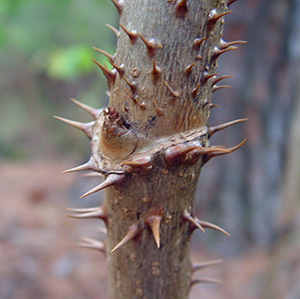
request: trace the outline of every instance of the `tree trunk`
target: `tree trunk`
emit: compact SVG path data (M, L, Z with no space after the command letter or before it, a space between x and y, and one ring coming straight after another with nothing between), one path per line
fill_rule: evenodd
M113 1L120 13L120 32L115 32L119 36L116 54L107 58L113 66L112 72L99 65L107 79L110 92L109 107L103 110L96 110L75 102L94 116L95 122L87 124L71 123L83 130L91 140L92 157L88 163L68 171L91 170L103 174L106 178L102 183L84 195L89 195L105 188L105 201L102 207L93 209L73 210L79 214L72 217L85 218L98 217L105 221L107 228L107 240L105 246L98 242L89 239L89 246L106 252L108 267L109 288L110 298L187 298L192 283L189 250L190 237L195 228L212 228L226 233L220 228L195 218L193 214L194 195L198 177L202 166L214 156L230 153L240 147L226 148L209 146L208 139L212 134L232 124L211 128L207 127L207 120L213 105L211 101L212 92L219 88L216 84L223 77L217 77L215 71L219 55L236 48L233 44L222 41L223 16L227 13L226 1L216 0L165 1L157 0Z

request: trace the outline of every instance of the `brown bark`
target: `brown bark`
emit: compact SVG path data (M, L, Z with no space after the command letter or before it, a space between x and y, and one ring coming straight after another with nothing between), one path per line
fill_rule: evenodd
M107 79L110 90L109 108L99 111L89 111L96 119L95 123L84 125L72 124L83 130L91 140L92 158L86 165L70 171L90 169L105 175L107 180L85 195L105 189L105 202L102 208L94 211L73 211L77 212L92 212L94 217L102 218L107 226L106 258L107 256L110 298L187 298L191 284L191 265L189 253L189 243L192 232L197 227L203 230L202 226L212 228L210 224L199 221L193 216L194 194L201 166L214 156L231 152L238 148L225 149L209 146L208 139L212 134L226 127L209 129L207 125L207 120L212 107L211 98L213 88L219 79L215 76L216 62L218 56L236 47L222 42L223 13L227 11L226 2L219 0L170 1L152 0L132 0L121 2L114 1L120 14L120 33L116 54L112 57L108 57L114 68L111 72L100 66ZM104 250L101 244L91 241L90 247ZM91 214L83 214L82 217L91 217Z

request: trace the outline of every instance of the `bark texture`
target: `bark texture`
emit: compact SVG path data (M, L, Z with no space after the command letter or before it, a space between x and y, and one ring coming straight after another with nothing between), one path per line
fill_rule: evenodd
M95 121L88 124L70 123L84 131L91 140L92 157L88 163L68 171L92 170L105 176L104 182L85 194L89 195L105 188L105 201L103 207L86 210L73 210L78 214L73 216L79 218L98 217L105 221L107 228L107 241L105 245L89 239L89 246L105 252L107 257L110 298L187 298L192 283L189 250L190 237L195 228L212 228L224 232L222 229L194 217L193 212L195 189L202 165L215 156L229 153L237 149L241 145L228 149L209 145L208 138L214 133L232 124L211 128L206 125L212 107L211 98L212 92L219 88L215 85L223 77L217 77L215 71L219 55L236 48L232 43L225 43L222 39L223 16L227 13L226 1L216 0L165 1L157 0L127 0L114 2L120 14L120 32L115 32L119 37L115 56L106 55L113 67L111 71L99 65L107 79L110 92L110 100L107 108L98 110L76 103L93 115Z

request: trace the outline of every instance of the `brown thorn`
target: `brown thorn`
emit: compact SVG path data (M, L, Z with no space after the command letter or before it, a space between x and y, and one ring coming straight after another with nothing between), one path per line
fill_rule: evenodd
M246 41L238 41L226 42L222 39L221 38L220 47L221 50L226 49L231 46L238 44L245 44L248 42Z
M132 32L129 31L123 26L119 23L119 25L128 36L130 40L131 43L134 43L137 37L137 35L136 31L132 31Z
M188 10L187 5L187 0L178 0L175 6L175 13L177 17L184 17Z
M119 66L115 65L112 61L108 60L108 61L118 72L121 78L122 77L123 77L125 71L124 68L124 64L122 64Z
M176 98L180 97L179 96L179 93L178 92L173 90L168 83L164 80L165 81L163 81L166 86L172 95Z
M202 226L200 226L202 225L198 223L196 219L191 216L187 210L184 210L183 214L182 215L183 218L198 228L204 233L206 233Z
M112 62L114 61L114 59L113 55L112 55L108 53L103 50L100 49L96 47L92 47L93 49L100 53L104 55Z
M212 86L213 86L220 81L224 79L233 77L233 75L226 75L228 76L224 76L218 77L216 76L212 78L212 82L211 80Z
M93 116L94 119L97 119L98 115L101 113L102 109L96 109L91 107L76 100L72 98L70 98L70 100L82 109L89 113L89 114Z
M117 9L117 10L119 14L120 15L121 15L123 8L123 0L111 0Z
M203 39L197 38L193 41L193 48L195 49L199 49L201 45L207 38L201 38Z
M118 39L120 37L120 33L117 29L112 26L108 24L104 24L113 31L117 37Z
M228 8L231 4L232 4L238 0L228 0L227 3Z
M208 283L219 284L223 282L221 281L216 279L210 278L199 278L201 279L196 279L191 281L190 286L191 287L195 285L195 284L202 283Z
M104 189L105 188L115 185L121 184L123 182L126 177L126 175L113 174L109 174L103 182L81 196L80 198L83 198L90 195L100 191Z
M138 97L139 96L135 95L134 96L129 93L130 92L125 89L123 90L129 95L131 99L143 109L146 109L146 106L144 102L141 103L138 99Z
M154 83L155 83L161 74L161 70L160 68L156 66L155 60L153 58L153 69L152 67L151 77Z
M219 73L208 74L206 71L203 73L203 75L201 79L202 82L204 83L209 79L215 76L219 75Z
M159 207L155 207L151 209L150 210L147 214L145 218L145 222L151 229L158 249L159 247L160 249L160 225L163 217L162 214L162 209L160 205Z
M66 215L67 217L79 219L88 219L92 218L103 219L101 220L106 221L107 219L107 215L103 208L101 207L96 210L97 211L85 212L86 213L82 212L80 214L74 215ZM77 211L76 211L77 213L79 212Z
M94 121L89 123L83 123L66 119L61 117L55 116L54 117L54 118L63 122L75 128L79 129L84 132L89 139L93 138L92 137L92 130L95 123Z
M122 77L122 78L130 88L133 93L135 93L135 92L137 88L136 83L135 81L131 82L129 82L126 78Z
M153 104L155 108L157 115L159 116L163 115L163 109L158 107L157 103L156 102L154 98L153 100Z
M211 127L209 127L208 132L208 138L209 138L214 134L219 131L229 127L235 124L246 121L249 119L247 118L243 119L240 119L228 122L217 126Z
M78 246L84 248L93 249L101 252L105 254L105 246L103 242L97 241L97 240L85 237L80 238L85 242L83 243L79 243Z
M220 227L214 224L204 221L197 219L198 223L203 227L206 228L213 229L222 233L226 235L226 236L230 236L230 235L227 231Z
M204 269L212 266L217 265L223 262L222 260L212 260L210 261L202 262L198 263L194 263L192 266L192 272L195 273L196 271Z
M184 70L185 75L190 75L192 68L195 64L196 63L193 63L191 64L185 68L185 72Z
M152 161L152 157L147 155L142 157L135 159L137 160L130 160L122 162L121 161L121 165L125 165L130 167L131 168L129 172L133 172L137 173L142 172L147 172L153 169Z
M152 39L151 38L148 42L141 34L138 33L138 35L144 43L146 45L148 54L151 56L153 56L156 50L157 46L154 40Z
M91 59L101 70L106 78L108 83L109 88L111 84L114 84L116 77L116 70L115 73L112 69L112 71L110 71L104 67L99 63L96 60L92 59Z
M209 102L204 106L208 106L210 108L208 109L216 108L220 108L222 107L216 104L214 104L210 102Z
M61 172L64 173L68 173L81 171L88 170L97 171L99 170L92 156L88 162L84 164L67 170Z
M220 49L216 47L214 49L212 52L212 60L216 60L220 55L225 53L229 51L238 49L238 47L234 46L229 46L229 47L224 49Z
M199 146L199 147L189 153L189 154L186 161L187 164L193 164L199 160L200 156L206 155L210 153L215 152L229 153L229 151L221 147L203 147Z
M220 89L225 88L229 88L232 86L228 85L214 85L212 89L212 92L214 92Z
M214 152L214 151L205 155L202 160L202 165L203 165L209 161L210 159L214 157L223 155L232 153L233 152L240 148L246 141L246 139L244 139L241 143L236 146L229 148L224 149L228 152L220 152L222 151Z
M192 97L196 97L197 95L197 93L201 85L201 83L200 83L196 86L197 87L193 89L191 93Z
M127 233L123 239L110 251L111 253L115 251L132 239L138 235L140 233L141 229L139 223L134 223L129 229Z
M215 9L214 9L210 11L208 18L208 23L213 24L214 24L222 17L232 12L232 10L231 10L221 13L218 14Z

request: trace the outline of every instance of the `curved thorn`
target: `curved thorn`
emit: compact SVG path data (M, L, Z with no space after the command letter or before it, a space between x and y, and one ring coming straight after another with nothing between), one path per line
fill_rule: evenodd
M220 89L225 88L229 88L232 86L228 85L223 85L217 86L219 85L214 85L212 89L212 92L214 92Z
M112 55L108 53L103 50L100 49L96 47L92 47L93 49L102 54L106 56L109 60L109 61L113 62L114 60L113 55Z
M209 79L218 75L219 75L219 73L207 74L206 70L203 74L202 78L201 79L202 82L204 83Z
M222 233L226 235L226 236L230 236L230 235L227 231L216 225L208 222L197 219L197 221L202 227L206 228L213 229Z
M128 36L130 40L131 43L134 43L137 37L137 35L136 31L131 31L131 32L129 31L123 26L119 23L119 25Z
M222 38L220 44L220 49L223 50L221 49L225 49L231 46L233 46L239 44L246 44L247 42L248 41L243 41L237 40L239 41L225 42Z
M235 151L241 147L246 141L246 139L244 139L241 143L236 146L229 148L226 149L227 152L220 152L222 151L214 152L214 151L205 155L202 160L202 165L206 164L210 159L214 157L223 155L231 153Z
M202 283L208 283L219 284L223 282L221 281L216 279L210 278L200 278L198 279L192 280L190 284L190 287L194 286L195 284Z
M206 233L202 226L200 226L202 225L198 223L196 219L191 216L187 210L184 210L183 214L182 215L183 218L198 228L204 233Z
M66 119L61 117L55 116L54 117L54 118L59 120L75 128L79 129L84 132L89 139L93 138L92 137L92 130L95 123L93 122L87 123L83 123Z
M187 4L187 0L181 0L177 1L177 2L175 6L175 13L177 17L184 17L188 10Z
M95 120L96 120L99 115L103 109L104 108L99 109L96 109L80 102L74 99L75 98L70 98L70 100L82 109L89 113Z
M190 65L186 67L184 71L185 75L190 75L192 68L195 64L196 63L194 63L190 64Z
M97 241L97 240L85 237L80 238L85 242L83 243L79 243L77 246L84 248L93 249L101 252L105 254L105 246L103 242Z
M119 184L123 182L126 176L127 175L109 174L103 182L81 196L80 198L83 198L90 195L100 191L108 187Z
M208 18L208 22L212 24L214 24L222 17L232 12L232 10L231 10L221 13L218 14L215 9L214 9L210 11Z
M199 49L201 44L208 38L201 38L203 39L197 38L193 41L193 48L195 49Z
M191 93L192 96L195 97L197 96L197 93L201 85L201 83L200 83L196 86L197 87L193 89Z
M209 138L214 134L217 132L227 128L235 124L246 121L249 119L247 118L243 119L240 119L228 122L217 126L211 127L209 127L208 132L208 138Z
M208 261L196 263L195 262L192 266L192 272L195 273L196 271L204 269L212 266L217 265L223 262L222 260L210 260L212 261Z
M123 8L123 0L111 0L115 6L119 14L120 15L121 15Z
M238 49L238 47L234 46L230 46L224 49L220 49L216 47L214 49L212 52L212 56L211 56L213 60L216 60L220 55L225 53L229 51Z
M110 251L111 253L115 251L132 239L138 235L140 233L141 229L139 224L138 223L134 223L129 229L127 233L123 239Z
M165 81L163 81L166 86L172 95L176 98L180 97L179 96L179 92L173 90L168 83L164 80Z
M112 26L108 24L104 24L113 31L117 37L118 39L120 37L120 33L117 29Z
M220 81L224 79L233 77L233 75L226 75L228 76L224 76L218 77L216 76L212 78L212 82L211 80L212 86L213 86Z

